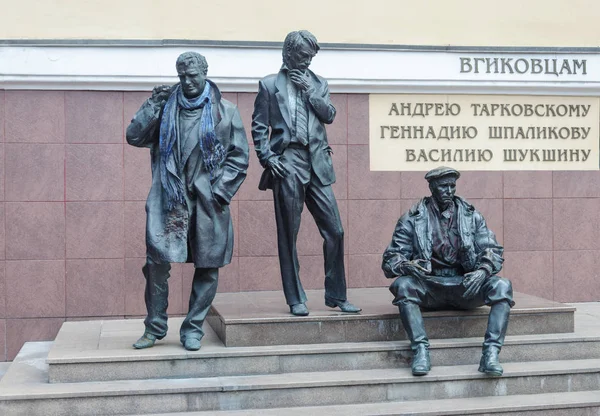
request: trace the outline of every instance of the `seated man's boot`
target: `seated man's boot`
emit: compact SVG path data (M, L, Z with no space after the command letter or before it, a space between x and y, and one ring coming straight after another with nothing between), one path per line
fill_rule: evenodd
M412 374L416 376L426 375L430 370L431 366L428 348L429 348L429 342L424 328L424 324L420 308L417 304L409 302L398 304L401 320L411 344L411 348L414 354L411 366Z
M505 337L509 320L510 310L510 304L506 301L502 301L491 305L490 312L488 319L488 324L483 345L479 371L492 376L501 376L503 373L503 369L499 362L499 354L504 342Z
M139 349L143 349L152 347L155 343L157 339L157 337L152 334L145 332L133 345L134 348Z
M431 366L428 348L425 344L418 344L415 349L415 350L411 366L412 374L416 376L426 375L430 370Z
M500 349L497 347L491 346L483 349L479 367L478 371L487 374L487 375L499 377L503 374L503 369L499 362L499 353Z

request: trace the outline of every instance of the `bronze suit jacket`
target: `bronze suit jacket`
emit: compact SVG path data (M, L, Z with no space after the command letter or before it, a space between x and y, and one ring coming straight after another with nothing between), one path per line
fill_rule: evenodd
M259 81L259 90L255 101L252 119L252 134L256 152L261 164L265 169L259 184L259 189L264 190L272 188L272 178L270 170L265 168L269 158L282 154L292 139L291 118L287 85L287 70L282 70L277 74L272 74ZM309 106L308 135L312 169L323 185L329 185L335 182L335 178L326 131L324 124L331 124L337 112L331 102L327 82L322 78L308 70L310 76L316 89L315 93L309 98Z

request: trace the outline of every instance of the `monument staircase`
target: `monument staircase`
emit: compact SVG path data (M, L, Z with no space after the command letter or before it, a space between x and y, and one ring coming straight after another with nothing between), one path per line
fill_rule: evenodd
M140 319L75 322L66 322L53 342L26 343L0 382L0 416L145 415L320 415L600 415L600 308L574 307L522 294L516 294L507 338L500 357L505 370L502 378L487 377L477 371L489 308L483 307L473 311L429 311L424 313L431 344L432 371L425 377L413 377L410 371L410 349L389 292L384 288L349 290L349 298L364 309L360 315L347 315L324 307L322 291L308 291L310 316L293 318L289 313L280 292L218 294L205 326L206 332L202 348L196 352L185 351L179 342L178 327L182 318L170 318L170 334L151 349L135 351L130 345L143 333L143 323Z

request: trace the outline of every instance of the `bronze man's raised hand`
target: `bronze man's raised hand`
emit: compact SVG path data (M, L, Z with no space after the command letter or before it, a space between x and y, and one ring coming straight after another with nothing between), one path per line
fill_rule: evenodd
M151 101L158 105L163 106L168 99L171 91L172 86L168 85L158 85L153 88L152 95L150 98Z
M303 72L297 69L293 69L288 72L290 79L295 86L300 90L310 95L312 93L313 87L309 76L307 72Z

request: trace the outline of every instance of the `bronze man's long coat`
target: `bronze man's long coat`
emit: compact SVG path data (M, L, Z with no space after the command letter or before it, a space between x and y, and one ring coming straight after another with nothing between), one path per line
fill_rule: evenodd
M248 162L248 145L241 118L236 106L223 98L215 84L207 80L212 86L212 106L216 137L226 150L225 160L212 179L203 167L202 157L200 147L196 145L186 163L187 180L185 198L192 214L189 219L185 208L180 207L167 212L165 201L166 197L160 178L160 160L159 143L160 123L163 109L147 100L138 111L127 130L126 138L129 144L139 147L149 147L151 156L152 182L146 205L147 218L146 233L147 254L155 263L178 262L193 262L196 268L214 268L221 267L231 262L234 241L232 221L228 204L246 177ZM174 147L175 159L179 159L177 143ZM215 196L216 194L225 204L221 205Z

